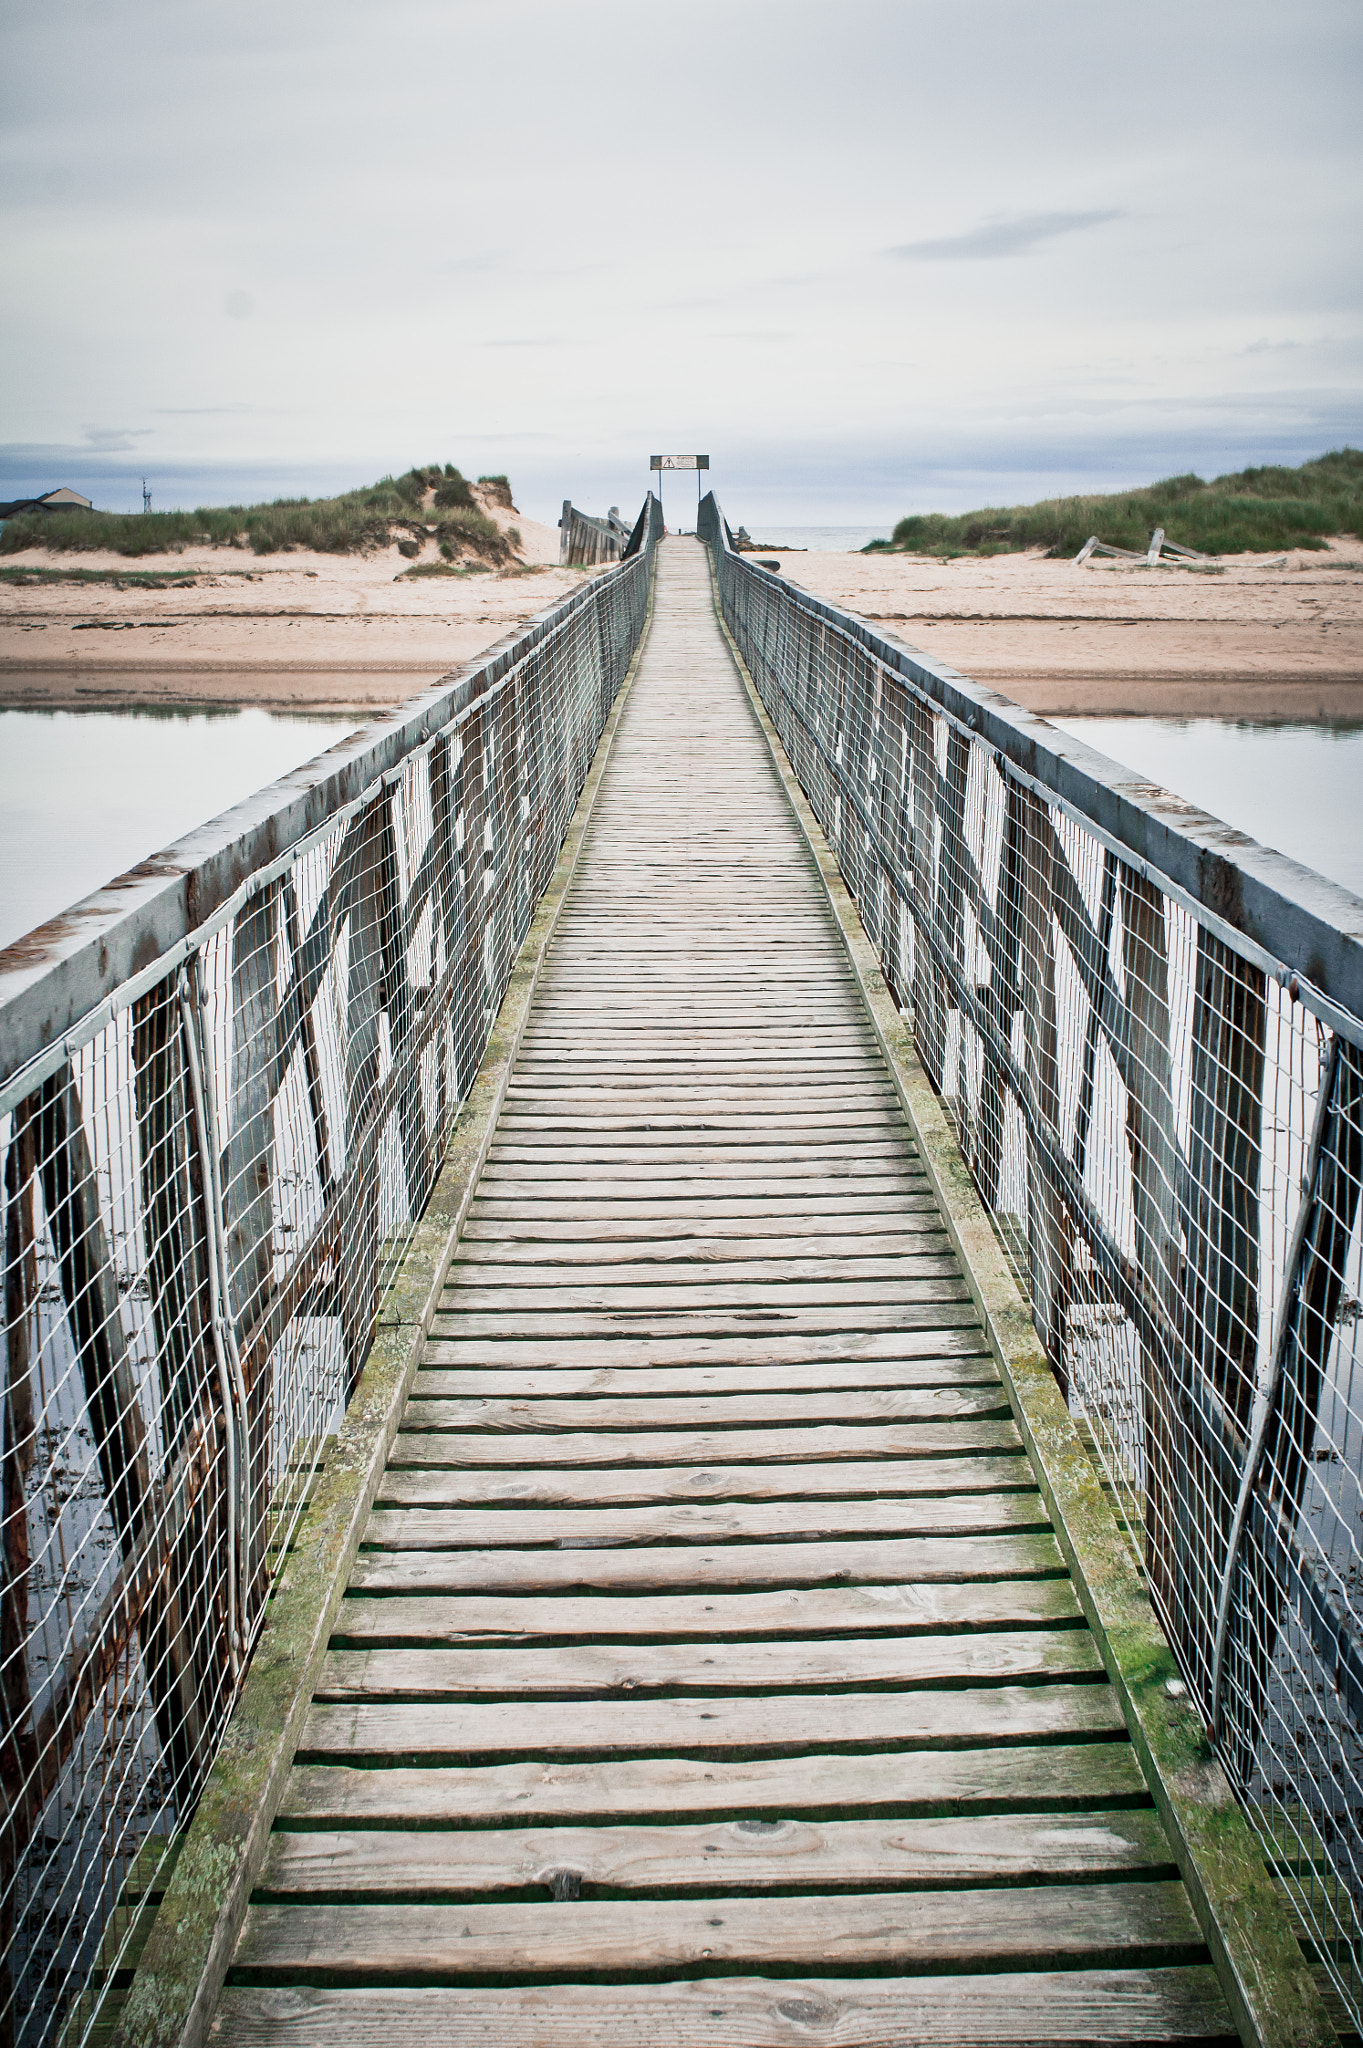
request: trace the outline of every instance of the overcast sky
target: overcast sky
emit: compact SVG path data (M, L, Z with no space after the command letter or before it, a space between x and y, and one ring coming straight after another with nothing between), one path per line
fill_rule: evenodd
M731 518L888 523L908 510L949 509L1304 457L1363 437L1360 385L1360 0L669 0L52 0L0 0L4 242L0 495L67 482L116 510L138 504L144 474L159 506L330 490L433 459L510 474L523 510L554 518L565 494L593 509L639 504L650 452L706 450Z

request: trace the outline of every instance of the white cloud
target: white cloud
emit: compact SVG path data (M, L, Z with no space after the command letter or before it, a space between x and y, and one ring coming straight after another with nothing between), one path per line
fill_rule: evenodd
M959 235L921 240L892 247L887 254L910 261L987 260L1027 255L1059 237L1126 217L1124 209L1107 209L1082 212L1062 211L993 219Z
M1049 461L1048 486L1298 457L1359 433L1356 78L1363 23L1357 1L1146 0L1139 37L1121 12L1071 0L1025 10L1006 0L661 0L590 0L408 0L400 16L367 0L236 0L230 15L164 0L63 0L63 7L0 13L0 229L6 237L0 430L15 445L52 450L111 502L126 457L146 466L159 502L329 487L435 457L511 474L527 510L549 513L568 492L623 504L643 493L650 447L708 446L722 491L783 492L771 515L815 519L830 500L889 516L964 488L997 499ZM102 445L81 438L88 419L136 424ZM1288 338L1330 330L1339 339L1288 353Z

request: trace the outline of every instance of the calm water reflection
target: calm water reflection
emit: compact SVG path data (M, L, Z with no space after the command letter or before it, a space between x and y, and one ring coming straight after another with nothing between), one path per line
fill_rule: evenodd
M178 837L324 750L364 721L358 718L278 714L254 707L230 712L119 711L57 712L0 709L0 946L9 943Z
M5 945L180 835L312 757L363 722L357 718L282 714L252 708L231 712L70 712L0 711L0 945ZM1127 717L1057 719L1052 722L1256 837L1363 895L1363 726L1293 726Z
M1199 719L1066 717L1051 722L1255 838L1363 896L1363 725L1270 725Z

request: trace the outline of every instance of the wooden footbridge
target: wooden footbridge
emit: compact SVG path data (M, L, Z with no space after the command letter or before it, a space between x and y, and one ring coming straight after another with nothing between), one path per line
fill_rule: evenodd
M470 670L140 870L0 959L6 1277L0 1586L0 2048L1013 2048L1335 2044L1323 1995L1363 1990L1353 1791L1363 1679L1351 1588L1360 1432L1350 1412L1363 1154L1363 909L857 621L741 561L711 498L703 537L667 536L650 498L621 559Z
M1226 2040L1235 2029L1075 1590L823 886L717 620L705 551L673 537L660 549L654 617L528 1018L499 1120L343 1604L212 2029L223 2048L471 2041L718 2048L718 2044Z

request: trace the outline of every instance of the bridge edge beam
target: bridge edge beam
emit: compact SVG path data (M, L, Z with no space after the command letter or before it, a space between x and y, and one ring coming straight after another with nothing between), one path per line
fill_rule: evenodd
M1086 1618L1092 1630L1237 2028L1248 2048L1338 2048L1338 2035L1251 1829L1187 1697L1167 1690L1179 1677L1171 1650L1034 1330L1028 1310L859 917L855 903L724 618L710 564L716 613L755 718L811 855L973 1299L981 1315Z
M639 642L614 700L551 877L529 926L467 1099L459 1112L436 1184L380 1311L376 1336L266 1621L115 2028L110 2048L202 2048L268 1844L346 1583L495 1128L553 931L578 865L594 805L653 621L655 571Z

